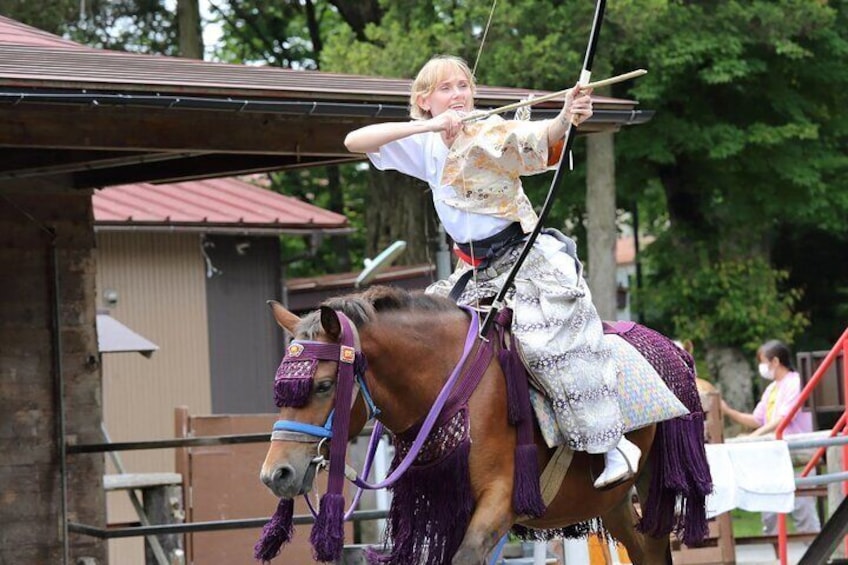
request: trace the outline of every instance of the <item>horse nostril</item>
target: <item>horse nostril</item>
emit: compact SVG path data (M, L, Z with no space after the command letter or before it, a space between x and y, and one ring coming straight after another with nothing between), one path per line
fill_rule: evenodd
M267 486L278 489L286 487L292 480L295 474L293 467L289 465L284 465L277 467L270 478L270 481L266 482Z

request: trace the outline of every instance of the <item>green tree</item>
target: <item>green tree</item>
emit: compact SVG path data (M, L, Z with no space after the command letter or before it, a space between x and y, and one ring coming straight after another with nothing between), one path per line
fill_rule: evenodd
M89 46L115 50L172 55L178 54L176 13L168 9L165 0L87 0L82 3L76 0L0 0L0 13L6 16L54 34L66 37Z
M643 64L653 72L633 86L632 94L658 114L647 126L619 135L622 169L631 173L620 178L623 190L636 196L656 213L650 220L668 225L646 254L654 268L642 293L649 321L682 338L692 331L706 353L747 347L771 337L797 338L805 316L798 311L802 298L797 289L807 288L810 273L800 276L774 244L779 235L815 227L844 237L848 203L845 179L846 118L836 110L845 104L847 74L838 62L846 56L846 2L777 1L689 3L654 1L616 3L612 21L616 29L615 61ZM719 362L714 368L740 404L751 401L740 364L725 372ZM833 260L845 250L830 249Z

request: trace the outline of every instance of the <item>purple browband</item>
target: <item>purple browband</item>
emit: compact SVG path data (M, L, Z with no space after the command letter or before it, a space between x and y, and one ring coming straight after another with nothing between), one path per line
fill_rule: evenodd
M312 383L319 361L338 361L339 363L352 365L361 359L361 353L357 353L351 345L327 343L314 341L297 340L290 343L285 356L276 372L274 388L275 404L279 407L292 407L297 408L305 406L308 401ZM353 335L348 339L342 339L353 344ZM347 334L353 334L350 330Z

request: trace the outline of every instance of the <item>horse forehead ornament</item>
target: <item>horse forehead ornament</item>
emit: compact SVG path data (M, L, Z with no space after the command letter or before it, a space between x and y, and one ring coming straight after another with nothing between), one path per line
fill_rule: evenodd
M343 328L342 343L330 343L306 340L293 340L287 348L286 353L276 373L274 388L275 404L279 407L304 407L308 401L313 380L317 371L319 361L335 361L340 362L337 375L341 374L344 364L353 365L353 374L359 380L365 371L367 363L364 354L355 348L355 327L343 313L337 313Z

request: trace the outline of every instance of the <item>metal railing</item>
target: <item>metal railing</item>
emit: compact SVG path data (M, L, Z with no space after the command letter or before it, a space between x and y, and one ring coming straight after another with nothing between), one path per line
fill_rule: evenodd
M256 518L161 524L145 524L142 519L141 525L107 526L103 527L65 520L66 531L101 539L163 536L169 534L186 534L190 533L242 529L261 528L269 521L268 517ZM100 443L78 444L65 444L66 455L107 453L112 454L119 451L147 450L243 444L270 442L270 433L259 433L190 437L154 440L121 442L108 441ZM387 519L388 510L358 510L352 513L351 521L361 521ZM310 524L314 522L314 517L309 514L293 516L293 525ZM374 426L367 425L359 432L358 437L370 437ZM164 563L161 555L156 555L157 562Z
M807 464L796 481L796 485L818 484L848 480L848 447L845 434L848 417L848 406L844 406L842 415L831 430L829 436L833 441L829 443L828 438L808 441L806 447L819 447ZM775 437L779 440L783 439L784 431L806 402L838 356L843 354L843 388L848 394L848 329L847 327L807 384L790 410L781 421L775 431ZM812 477L807 477L824 455L826 446L832 444L842 444L842 473ZM780 565L788 565L787 529L786 515L781 513L778 517L778 545ZM801 442L789 442L790 448L800 449ZM848 494L848 485L843 485L843 492ZM844 540L846 551L848 553L848 540ZM833 481L822 480L835 477Z

